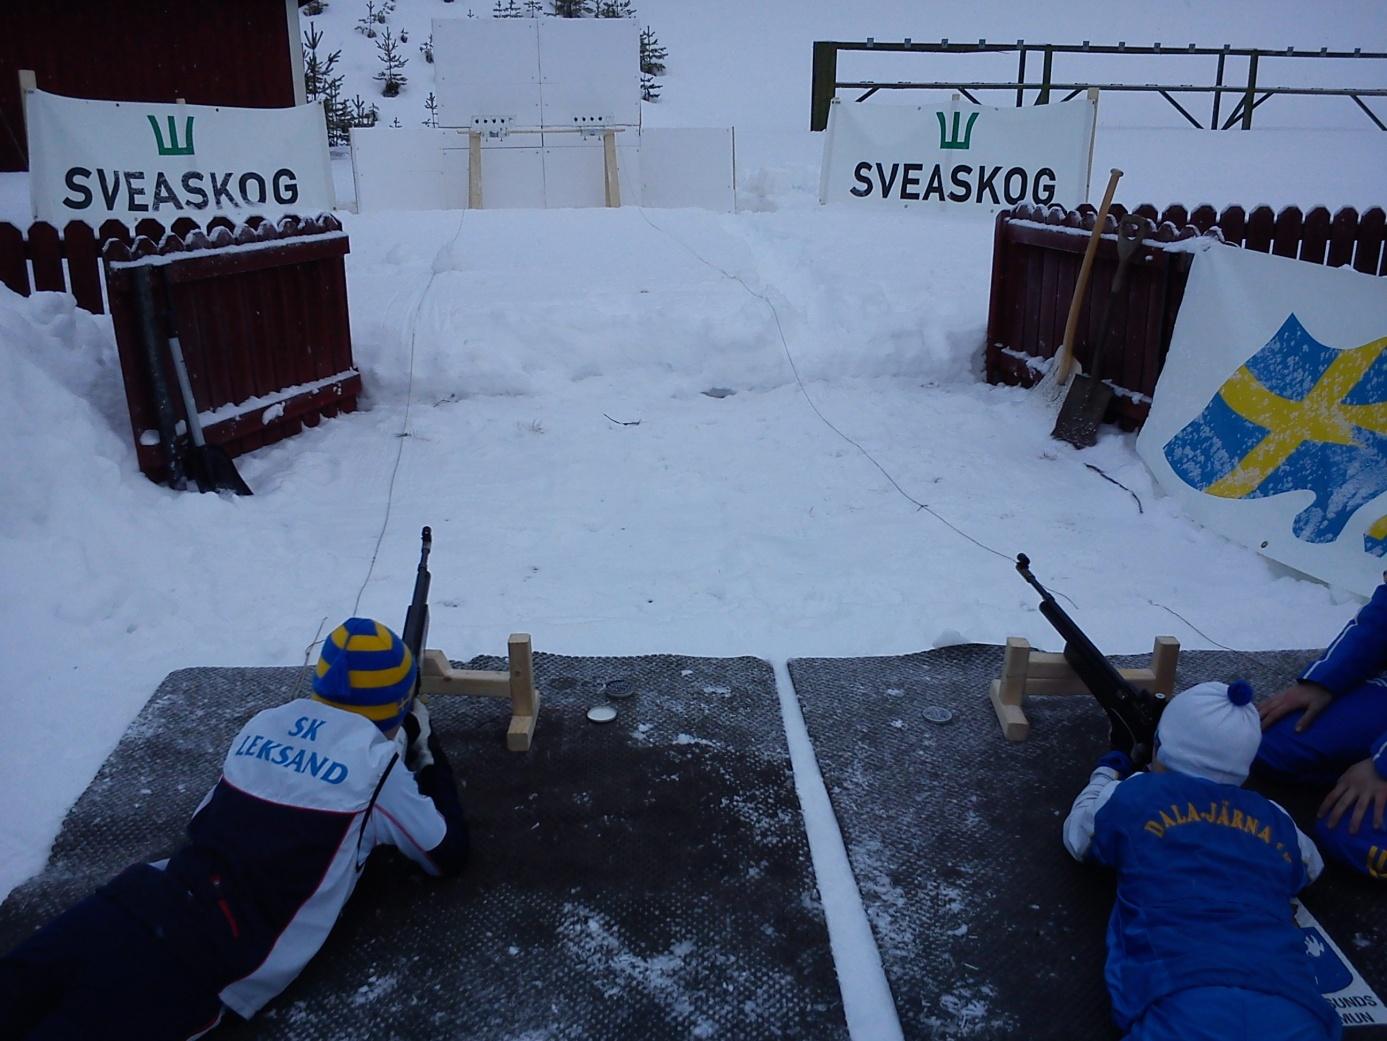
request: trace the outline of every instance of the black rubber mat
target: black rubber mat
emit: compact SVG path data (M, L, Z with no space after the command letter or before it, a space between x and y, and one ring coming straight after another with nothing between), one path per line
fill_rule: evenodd
M219 1028L220 1038L527 1041L689 1039L846 1039L845 1020L792 777L771 667L754 658L575 658L539 654L534 673L544 701L533 749L523 754L504 749L508 703L487 698L434 697L430 711L460 780L474 845L473 862L459 879L430 880L392 850L377 851L339 925L305 973L255 1020ZM189 669L169 675L69 814L44 872L15 891L0 909L0 948L9 949L48 916L85 895L128 863L167 854L218 770L228 742L248 715L306 690L306 674L299 669ZM604 700L603 686L622 694L615 723L588 723L586 709ZM502 659L482 658L472 668L502 668Z
M966 645L899 657L791 660L789 669L881 954L906 1039L1084 1039L1114 1037L1103 976L1105 927L1113 896L1112 879L1102 870L1073 862L1061 845L1061 823L1106 743L1105 719L1088 697L1028 697L1029 739L1017 744L1005 742L988 696L990 681L1001 674L1002 647ZM1305 903L1381 997L1387 994L1387 889L1333 868L1307 892ZM1261 693L1272 693L1313 656L1308 652L1185 652L1180 656L1179 685L1246 677ZM1313 796L1273 792L1307 826L1315 804ZM1387 1027L1350 1031L1352 1041L1387 1038ZM925 718L928 707L948 708L953 720L938 724ZM1116 658L1120 665L1145 666L1146 658Z

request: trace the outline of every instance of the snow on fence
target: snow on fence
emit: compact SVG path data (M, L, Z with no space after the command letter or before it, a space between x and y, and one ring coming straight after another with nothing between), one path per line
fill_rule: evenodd
M155 236L139 233L130 242L114 236L103 245L106 283L140 469L155 481L167 478L167 446L160 443L157 405L147 365L135 281L140 268L154 268L157 350L180 428L179 442L188 434L176 376L163 340L178 335L207 444L221 445L233 456L276 442L341 411L353 411L362 383L352 357L344 261L350 243L335 217L324 215L307 219L253 220L239 226L213 220L208 233L197 228Z
M1348 266L1365 273L1387 276L1387 224L1382 207L1361 213L1346 207L1333 214L1322 206L1305 213L1295 206L1284 209L1227 207L1220 213L1207 204L1191 210L1178 204L1161 211L1146 203L1132 210L1149 220L1147 239L1130 264L1122 297L1112 304L1112 323L1099 374L1117 390L1105 419L1129 430L1142 426L1166 355L1193 258L1186 241L1205 235L1227 244L1329 266ZM1075 209L1021 205L996 217L985 369L989 383L1031 386L1043 375L1061 342L1076 278L1097 211L1088 204ZM1128 209L1113 204L1098 248L1076 334L1075 355L1087 370L1116 267L1116 224Z
M107 242L117 240L129 245L141 236L159 243L169 232L181 238L203 229L209 236L219 227L236 234L238 224L226 215L210 218L205 225L190 217L179 218L167 226L152 217L141 220L132 228L120 220L109 219L95 228L80 220L70 221L60 230L48 222L34 222L25 229L10 223L0 223L0 282L20 295L28 296L33 291L71 292L79 306L95 314L106 313L101 252ZM256 228L266 221L262 216L251 216L244 224Z

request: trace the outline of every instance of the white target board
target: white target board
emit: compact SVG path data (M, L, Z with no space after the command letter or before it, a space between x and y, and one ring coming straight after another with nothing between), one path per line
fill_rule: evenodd
M559 127L596 122L612 126L638 126L640 122L639 24L632 19L484 18L476 19L434 19L433 29L439 123L446 127L471 127L477 119L501 117L513 128Z

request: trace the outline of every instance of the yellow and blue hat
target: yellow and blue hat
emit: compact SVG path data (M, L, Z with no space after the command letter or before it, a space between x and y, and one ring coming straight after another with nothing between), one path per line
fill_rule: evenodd
M415 662L410 651L393 631L375 620L352 617L336 628L324 643L312 684L314 700L365 716L387 733L400 722L409 710L415 677Z

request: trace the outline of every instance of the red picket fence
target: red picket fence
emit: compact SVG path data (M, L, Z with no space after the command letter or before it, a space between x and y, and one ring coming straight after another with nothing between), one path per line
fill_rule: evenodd
M158 443L158 415L145 354L134 272L143 265L154 268L160 357L177 416L185 420L176 376L163 342L172 333L178 334L207 443L224 447L233 456L273 443L340 411L353 411L362 383L352 358L344 264L349 242L336 218L329 215L302 220L290 216L276 223L254 221L234 228L215 222L209 235L201 230L107 241L103 252L111 311L140 469L156 481L168 478L168 446Z
M1248 213L1236 205L1217 213L1212 206L1172 206L1161 212L1144 204L1132 211L1149 219L1147 238L1131 262L1122 296L1112 304L1113 318L1099 376L1117 389L1105 419L1131 431L1143 424L1169 345L1194 254L1174 244L1203 234L1243 248L1379 275L1387 274L1387 223L1380 207L1361 214L1348 207L1331 216L1323 206L1304 214L1294 206L1277 213L1263 206ZM990 383L1030 386L1039 380L1061 343L1078 272L1097 212L1087 204L1073 211L1024 205L999 214L996 221L985 369ZM1087 373L1116 266L1115 226L1127 208L1113 204L1098 247L1076 335L1075 354Z
M0 283L26 297L33 291L71 292L80 307L97 314L106 312L101 256L105 243L116 239L130 246L141 235L157 243L169 232L181 238L203 229L210 236L219 226L235 234L238 224L224 214L208 219L205 225L190 217L178 218L167 228L158 220L150 218L139 221L133 228L118 220L106 220L95 230L83 221L72 220L60 230L46 222L35 222L25 229L9 223L0 223ZM264 223L264 217L252 216L245 223L253 227Z

